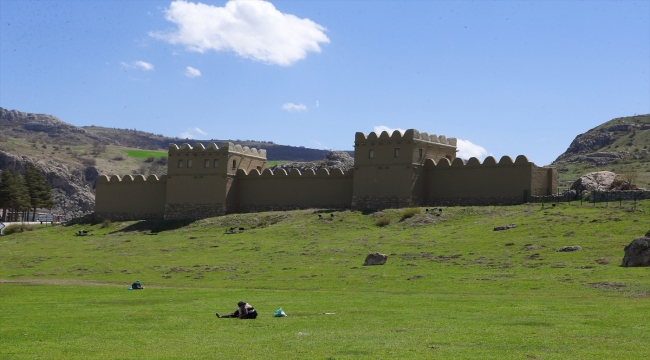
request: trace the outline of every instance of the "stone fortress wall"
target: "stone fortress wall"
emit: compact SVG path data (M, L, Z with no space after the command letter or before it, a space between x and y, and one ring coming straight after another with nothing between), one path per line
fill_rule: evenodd
M557 171L553 168L537 167L524 156L518 156L515 161L505 155L498 163L490 156L481 163L476 157L465 161L456 157L457 140L409 129L403 133L355 133L355 168L345 173L339 169L329 172L325 169L287 172L280 168L274 173L266 167L266 152L230 143L222 144L221 149L213 142L206 147L199 143L194 146L169 144L168 175L161 178L137 176L118 177L102 175L98 181L95 213L98 218L121 219L197 219L230 213L311 208L351 209L377 209L413 206L521 204L532 194L553 193L557 190Z

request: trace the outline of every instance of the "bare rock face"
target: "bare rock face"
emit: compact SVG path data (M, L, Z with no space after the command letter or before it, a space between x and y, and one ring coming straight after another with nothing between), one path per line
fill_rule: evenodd
M363 265L363 266L376 265L383 265L386 263L387 259L387 255L376 252L377 253L372 253L368 255L367 256Z
M44 173L52 189L52 193L55 204L54 211L62 215L62 220L66 221L93 211L95 203L95 195L92 190L93 185L95 180L94 175L96 169L87 169L83 170L75 169L71 170L66 166L53 161L44 162L37 159L25 156L17 156L6 152L0 151L0 171L7 169L24 174L27 163L32 163Z
M591 191L595 190L604 191L609 190L616 177L615 173L607 171L601 171L599 172L593 172L585 175L581 177L572 184L570 189L576 191L579 195L585 191Z
M645 236L634 239L629 245L627 245L624 249L625 254L621 266L624 267L629 267L650 266L650 237ZM650 235L650 230L649 232L645 235Z

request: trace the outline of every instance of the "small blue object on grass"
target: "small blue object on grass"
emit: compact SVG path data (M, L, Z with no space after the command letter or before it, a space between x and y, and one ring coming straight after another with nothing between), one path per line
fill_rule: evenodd
M280 308L274 311L274 317L285 317L287 316L285 312L284 312L282 308Z
M132 290L132 287L127 287L127 290Z

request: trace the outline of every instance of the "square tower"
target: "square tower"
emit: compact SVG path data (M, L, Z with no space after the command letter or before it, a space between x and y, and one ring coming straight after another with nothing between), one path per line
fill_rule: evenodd
M457 139L420 132L414 129L410 129L402 133L396 130L390 135L384 131L378 136L374 131L367 136L359 131L355 135L355 166L352 207L358 209L367 208L374 209L403 207L423 204L425 200L424 164L428 158L436 163L443 159L448 159L451 163L456 157L456 149Z

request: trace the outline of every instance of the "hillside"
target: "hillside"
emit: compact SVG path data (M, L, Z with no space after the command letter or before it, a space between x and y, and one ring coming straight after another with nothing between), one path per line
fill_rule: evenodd
M634 173L638 174L637 185L647 187L650 183L650 114L616 118L602 124L576 137L565 152L559 156L552 164L558 168L561 180L569 181L587 173L597 171L611 171L619 174Z
M271 141L262 141L233 139L205 139L207 140L173 138L131 129L123 129L109 128L97 126L85 126L82 128L93 134L110 140L111 144L121 146L136 148L156 150L157 149L167 149L169 143L175 143L179 145L183 143L189 143L191 146L197 143L201 143L206 147L210 142L214 142L220 146L225 142L231 142L252 148L263 149L267 149L267 159L270 161L276 161L280 160L289 161L315 161L324 159L329 150L314 149L297 146L282 145L276 144Z

